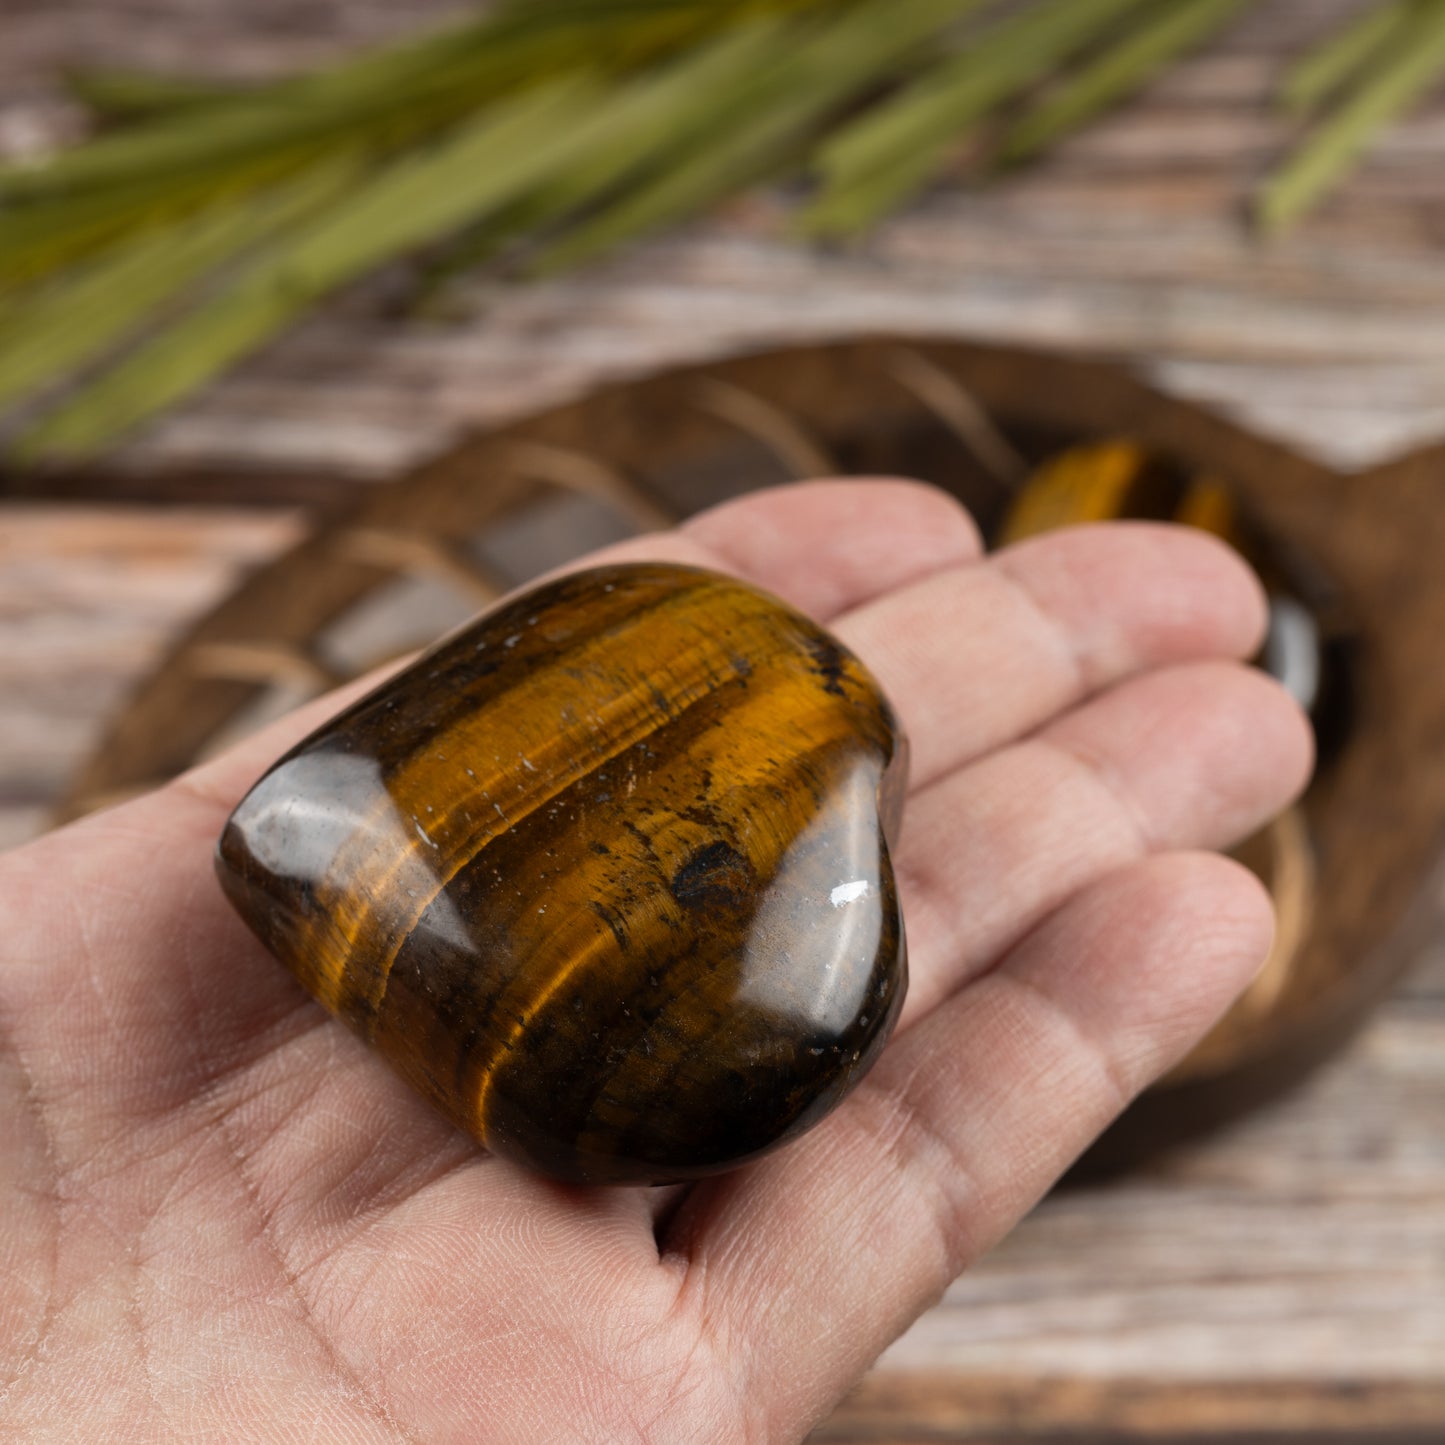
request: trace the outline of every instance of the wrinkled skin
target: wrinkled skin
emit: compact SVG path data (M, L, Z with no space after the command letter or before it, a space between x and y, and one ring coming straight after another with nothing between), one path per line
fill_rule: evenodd
M1109 525L1046 536L982 560L970 520L942 494L907 482L814 483L753 496L606 555L699 562L755 580L822 619L874 669L913 739L913 775L898 863L914 979L900 1028L874 1072L838 1112L800 1142L742 1171L684 1191L563 1189L486 1155L446 1125L301 992L227 908L211 873L211 848L226 813L270 760L339 704L329 698L165 789L0 857L0 1437L33 1440L645 1442L795 1442L962 1269L1003 1236L1128 1099L1186 1051L1252 976L1271 940L1269 903L1250 875L1210 852L1246 834L1298 792L1310 766L1307 725L1277 687L1243 665L1264 625L1259 587L1234 557L1208 538L1158 526Z

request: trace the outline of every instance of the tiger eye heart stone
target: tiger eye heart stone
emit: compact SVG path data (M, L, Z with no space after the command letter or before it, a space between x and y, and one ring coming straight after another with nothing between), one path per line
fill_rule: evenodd
M556 579L483 616L299 744L263 777L232 814L218 847L219 878L244 920L322 1004L346 1021L437 1107L491 1149L568 1182L654 1182L691 1179L731 1167L800 1134L837 1104L882 1050L906 986L903 931L888 851L902 801L906 746L882 693L861 664L815 623L754 588L699 569L644 563L601 568Z

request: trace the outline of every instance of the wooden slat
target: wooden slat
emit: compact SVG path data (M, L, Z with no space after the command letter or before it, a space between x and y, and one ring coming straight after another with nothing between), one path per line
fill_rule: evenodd
M230 591L244 571L275 555L299 535L303 523L297 514L213 509L170 510L9 505L0 512L0 846L14 844L41 825L47 808L132 686L155 665L181 626Z

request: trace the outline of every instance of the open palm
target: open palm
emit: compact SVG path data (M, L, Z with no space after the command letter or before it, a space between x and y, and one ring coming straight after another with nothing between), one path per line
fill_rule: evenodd
M1263 961L1272 929L1267 899L1243 870L1206 852L1249 832L1300 789L1309 764L1307 725L1273 683L1241 665L1264 624L1260 590L1234 556L1207 538L1160 526L1112 525L1054 534L981 560L972 524L943 494L906 482L822 482L758 494L606 555L697 562L749 578L823 620L866 661L892 698L913 741L912 783L897 866L913 977L899 1032L876 1068L836 1114L801 1141L739 1172L683 1190L579 1189L537 1180L454 1132L302 993L227 907L212 874L211 848L229 809L273 757L339 705L330 698L166 788L0 858L0 1434L69 1440L780 1442L798 1440L964 1266L999 1239L1130 1097L1190 1047Z

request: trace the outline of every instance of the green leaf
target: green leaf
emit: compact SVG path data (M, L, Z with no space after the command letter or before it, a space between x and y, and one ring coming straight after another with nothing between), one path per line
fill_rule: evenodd
M85 449L87 436L106 434L126 415L138 420L161 404L160 397L175 397L286 325L324 292L417 244L431 243L459 224L393 195L394 187L413 167L403 161L384 177L379 204L368 209L365 195L338 207L339 227L354 228L351 236L302 237L301 259L321 258L319 269L298 286L291 275L281 287L263 271L237 280L238 293L224 292L186 320L80 393L34 430L29 442L37 453L50 445ZM442 188L468 215L479 204L487 215L524 214L532 224L543 223L600 191L647 149L642 137L666 132L666 97L679 95L720 61L740 72L763 61L755 39L725 34L718 56L691 56L665 84L650 77L611 106L616 123L608 123L603 91L594 95L599 120L580 110L558 123L555 104L543 103L541 113L552 118L518 145L504 136L494 178L507 175L520 155L576 155L587 162L551 200L524 206L505 186L488 206L486 157L471 158L478 171ZM126 185L84 189L77 198L34 203L11 213L35 222L30 239L38 249L55 246L57 217L67 240L82 247L97 240L90 227L113 222L105 201L126 195L152 205L152 191L169 199L186 193L185 182L160 168L155 182L142 165ZM627 34L655 44L659 18L675 29L684 6L658 3L638 7ZM737 9L756 14L807 9L820 0L773 0ZM690 21L718 27L718 7L697 3ZM233 161L233 172L242 173L286 152L261 150L259 159ZM423 155L418 167L421 181L438 171L438 160ZM12 386L29 386L36 371L22 366ZM524 168L530 183L551 171L529 162ZM54 342L60 355L80 348L74 338ZM517 20L517 33L531 29L536 15L529 12ZM405 216L410 233L400 237L393 219ZM489 137L500 117L490 116L480 126ZM183 344L198 344L193 362L181 354ZM539 36L555 49L559 37L553 29ZM568 50L568 65L578 65L578 52Z
M438 290L462 268L493 257L518 236L552 228L610 192L665 151L684 145L695 126L700 106L707 107L716 93L742 85L773 52L786 21L766 15L695 49L676 60L642 74L603 105L588 126L586 145L568 166L519 203L473 229L433 269L418 300L419 309L436 309Z
M91 267L10 308L0 332L0 407L38 390L104 353L139 327L159 308L213 269L290 226L338 194L355 172L356 158L336 157L322 163L299 179L187 219L180 224L140 234Z
M1445 5L1435 3L1419 7L1410 23L1363 77L1358 87L1266 183L1259 195L1254 214L1258 223L1266 232L1278 232L1311 207L1340 178L1382 128L1424 94L1445 71Z
M129 235L177 222L214 202L225 203L242 194L272 184L324 156L326 148L313 145L282 148L211 173L199 173L180 179L141 180L131 185L0 209L0 286L34 282L84 260L112 245L123 244Z
M109 122L133 122L209 104L233 101L253 87L204 81L190 78L111 68L77 68L65 72L62 78L67 91L95 115Z
M342 135L349 146L356 144L358 125L367 131L404 122L411 131L429 129L480 109L498 97L580 70L625 68L649 61L702 33L731 25L754 8L678 1L671 3L549 6L508 8L390 48L369 52L329 69L242 92L231 101L207 105L200 113L162 114L150 122L98 138L39 165L0 167L0 199L30 199L212 167L271 148L328 135ZM806 0L771 0L775 8L798 8Z
M370 131L380 122L394 122L398 106L451 99L455 110L458 96L470 78L467 57L461 57L432 73L433 84L401 86L369 108L360 96L302 87L257 92L242 99L206 106L198 114L166 115L147 124L109 134L57 157L45 164L0 169L0 201L19 202L90 193L102 187L131 185L173 177L200 174L267 151L337 132L358 119Z
M541 257L535 270L545 273L577 264L623 242L686 217L745 186L779 172L797 160L802 146L839 108L871 86L891 78L928 43L982 0L869 0L824 26L799 28L779 54L741 85L721 85L713 92L700 90L673 130L673 164L659 164L655 176L570 234Z
M586 121L599 100L597 83L574 80L555 83L510 102L430 149L394 164L249 263L230 285L82 391L20 438L21 455L85 455L197 386L283 329L323 296L381 264L505 204L566 164L586 142Z
M774 17L765 17L709 42L682 58L642 75L603 108L592 125L591 142L569 170L551 182L546 193L553 217L566 215L609 191L665 151L678 151L713 111L719 95L734 94L746 86L774 54L787 22Z
M817 156L823 189L798 223L805 233L819 235L847 234L870 224L923 186L941 168L967 128L1090 43L1147 0L1054 0L1029 8L994 26L956 55L936 65L931 72L845 127L824 145Z
M1204 41L1242 6L1243 0L1178 0L1174 5L1132 27L1124 39L1064 83L1018 122L1000 145L998 159L1014 163L1040 151L1137 90L1157 74L1161 66Z
M1383 53L1415 16L1419 8L1416 0L1397 0L1392 4L1375 4L1307 55L1286 73L1280 92L1281 99L1288 113L1301 116L1312 111L1333 92L1366 68Z

